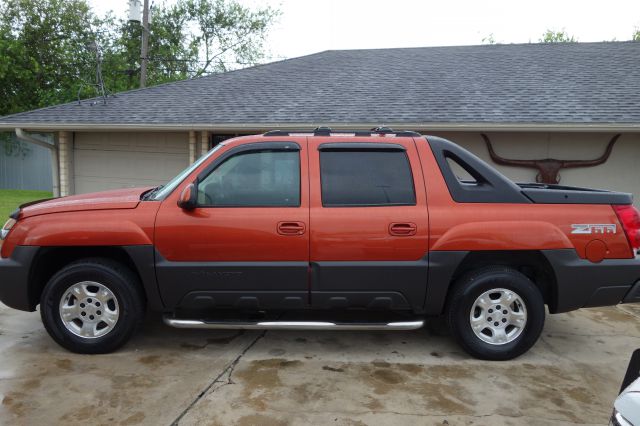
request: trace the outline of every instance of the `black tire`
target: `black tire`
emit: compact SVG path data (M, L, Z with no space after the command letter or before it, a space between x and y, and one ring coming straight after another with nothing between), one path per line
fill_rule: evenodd
M512 268L495 266L483 268L467 274L458 279L454 285L448 301L446 316L453 336L464 350L476 358L488 360L506 360L515 358L526 352L536 343L543 329L545 318L545 310L543 298L539 290L533 282L523 274ZM526 323L514 340L504 343L488 343L477 336L472 328L470 319L476 300L484 293L494 289L504 289L515 292L524 304L526 315ZM491 339L491 333L489 333L487 339Z
M55 274L46 285L41 296L40 311L43 323L48 333L59 345L72 352L87 354L98 354L111 352L123 346L139 328L143 320L145 308L144 297L139 281L136 275L122 264L108 259L98 258L90 258L73 262L66 266ZM84 281L95 282L107 288L115 298L117 305L118 318L105 334L98 337L87 338L75 334L65 326L60 311L60 304L67 291L73 285ZM103 328L109 326L104 322Z

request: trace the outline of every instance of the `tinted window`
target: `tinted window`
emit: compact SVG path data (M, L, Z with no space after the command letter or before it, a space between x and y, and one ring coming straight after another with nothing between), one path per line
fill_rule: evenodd
M300 206L300 167L299 152L269 151L255 152L241 153L229 158L212 171L198 186L198 204L202 206L256 207L263 206Z
M399 151L351 151L337 150L335 151L321 151L320 156L321 168L322 198L324 206L373 206L396 205L415 205L415 196L413 182L410 166L405 152Z
M476 178L471 175L465 167L453 158L447 157L446 160L451 170L455 176L458 181L463 184L477 184Z

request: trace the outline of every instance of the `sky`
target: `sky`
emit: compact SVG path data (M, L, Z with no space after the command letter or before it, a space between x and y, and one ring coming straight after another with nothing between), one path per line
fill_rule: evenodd
M271 6L280 10L282 14L270 32L265 46L269 57L274 59L289 58L331 49L347 49L467 45L479 44L490 35L499 43L519 43L536 42L547 29L564 30L581 42L623 40L629 40L635 28L640 28L640 0L470 0L238 0L242 4L252 7ZM128 0L89 0L95 11L100 14L112 9L118 16L127 16Z

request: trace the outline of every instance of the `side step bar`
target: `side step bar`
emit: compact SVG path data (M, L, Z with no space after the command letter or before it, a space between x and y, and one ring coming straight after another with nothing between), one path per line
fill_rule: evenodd
M402 322L378 323L342 323L307 321L276 321L254 322L222 321L210 321L186 319L179 319L168 316L164 316L163 320L165 324L176 328L209 329L234 329L257 330L367 330L414 330L423 327L425 321L421 320Z

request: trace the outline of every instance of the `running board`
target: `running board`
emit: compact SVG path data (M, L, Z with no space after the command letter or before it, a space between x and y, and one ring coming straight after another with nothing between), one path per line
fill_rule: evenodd
M181 319L165 316L163 319L165 324L177 328L206 329L233 329L256 330L414 330L423 327L425 321L421 320L402 322L378 323L340 323L308 321L273 321L257 322L219 321L210 321L186 319Z

